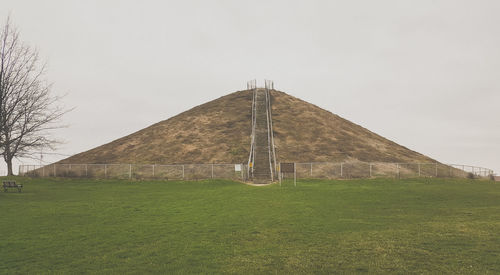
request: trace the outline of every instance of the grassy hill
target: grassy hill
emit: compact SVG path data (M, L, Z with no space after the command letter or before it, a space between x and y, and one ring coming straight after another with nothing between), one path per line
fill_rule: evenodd
M436 162L430 158L397 144L354 123L312 104L278 91L272 91L272 112L278 157L283 160L300 162L341 161L357 160L361 161L402 162Z
M245 163L248 158L250 144L252 91L246 90L236 92L193 108L173 117L106 144L63 160L59 163L159 163L164 164L187 163ZM282 92L271 91L272 112L278 161L316 162L323 161L358 161L407 162L435 162L432 159L399 145L337 115Z

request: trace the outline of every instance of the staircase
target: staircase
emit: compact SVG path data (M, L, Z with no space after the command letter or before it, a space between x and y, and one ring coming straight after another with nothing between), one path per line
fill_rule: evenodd
M272 129L272 121L270 103L270 98L269 87L273 87L266 82L266 88L254 88L253 91L252 118L252 127L251 150L249 158L249 178L253 180L255 184L263 184L268 183L274 180L276 162L275 160L274 143Z

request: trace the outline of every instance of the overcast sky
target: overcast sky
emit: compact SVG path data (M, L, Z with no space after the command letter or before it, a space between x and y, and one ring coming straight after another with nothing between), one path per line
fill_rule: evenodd
M477 165L500 171L500 1L468 0L370 1L136 1L46 1L0 0L0 17L2 26L9 14L25 42L37 48L49 65L47 79L54 83L53 94L67 95L62 102L65 106L76 108L64 117L63 123L70 127L55 131L54 136L65 141L57 151L60 155L44 155L44 162L50 162L96 147L170 117L195 106L235 91L246 89L246 80L257 79L260 86L265 79L275 80L275 88L319 106L400 144L443 162ZM37 164L38 160L21 160L26 164ZM3 163L0 170L7 170Z

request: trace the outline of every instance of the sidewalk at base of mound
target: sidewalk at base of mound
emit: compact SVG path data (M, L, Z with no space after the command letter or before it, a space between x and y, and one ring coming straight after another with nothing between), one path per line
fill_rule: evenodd
M269 186L273 184L277 184L279 182L271 182L263 184L258 184L251 182L241 182L247 185L254 186Z

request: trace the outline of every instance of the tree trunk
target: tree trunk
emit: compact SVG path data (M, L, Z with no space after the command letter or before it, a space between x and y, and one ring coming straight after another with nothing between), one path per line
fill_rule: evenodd
M7 159L5 160L7 164L8 170L8 176L13 176L12 162L12 158Z

